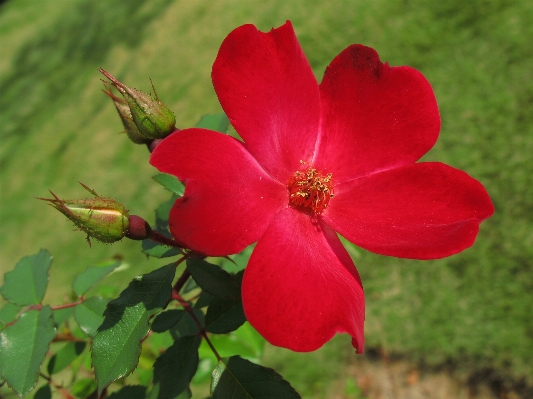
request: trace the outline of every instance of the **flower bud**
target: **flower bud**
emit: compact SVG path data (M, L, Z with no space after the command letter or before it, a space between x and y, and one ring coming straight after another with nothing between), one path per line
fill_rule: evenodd
M98 70L110 80L110 84L118 90L124 97L130 109L131 115L138 129L142 135L149 139L160 139L166 137L175 130L175 116L169 108L156 97L155 99L148 94L129 87L123 84L103 69Z
M149 139L142 134L137 127L132 117L130 109L126 101L122 99L115 96L109 87L107 90L103 90L105 94L106 94L112 99L121 119L126 133L132 142L139 144L146 144L152 141Z
M80 183L85 189L95 196L94 198L75 200L61 200L55 194L51 192L53 199L39 198L38 199L49 201L51 205L62 213L76 225L81 230L87 234L87 242L91 245L90 238L94 238L105 243L111 243L121 239L128 233L129 225L128 212L123 205L113 199L99 196L95 191Z

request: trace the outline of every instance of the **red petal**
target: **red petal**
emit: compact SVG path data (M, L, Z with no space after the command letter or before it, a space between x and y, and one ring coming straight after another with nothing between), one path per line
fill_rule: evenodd
M310 217L292 208L289 208L278 214L259 241L252 255L245 271L242 289L244 310L248 320L271 344L288 348L295 351L312 351L318 349L337 332L346 332L354 337L353 342L359 352L363 352L364 297L361 281L352 261L333 230L322 222L312 223Z
M300 166L299 160L310 161L314 153L317 136L320 113L320 97L317 83L307 60L297 40L291 22L267 33L260 32L252 25L245 25L233 31L223 42L212 70L213 83L220 102L235 129L244 140L248 149L265 169L284 184Z
M320 87L322 104L322 133L320 145L315 164L319 169L332 174L335 182L341 183L353 178L415 162L433 146L437 139L440 128L440 120L437 103L432 88L422 74L409 67L392 67L381 63L378 55L373 49L360 45L352 45L335 58L327 69Z
M445 257L460 252L473 244L482 221L492 215L494 208L488 195L482 184L461 171L440 163L418 163L357 179L335 187L335 197L329 202L329 207L323 214L324 219L332 228L355 244L375 253L405 258L422 259L432 259Z
M169 223L171 231L176 240L195 250L207 255L220 256L239 252L248 245L258 240L276 213L288 204L288 190L266 173L240 142L226 135L203 129L194 128L177 132L164 139L155 149L150 159L151 164L163 172L175 175L186 184L185 196L177 200L170 213Z

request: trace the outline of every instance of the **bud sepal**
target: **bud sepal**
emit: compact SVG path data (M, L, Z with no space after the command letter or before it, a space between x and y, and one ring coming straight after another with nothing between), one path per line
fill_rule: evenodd
M148 139L160 139L164 138L170 134L176 129L175 126L176 119L172 111L163 102L159 101L155 93L155 100L151 95L129 87L120 82L113 76L103 69L98 70L109 79L108 83L117 89L123 96L129 107L132 118L140 133Z
M68 200L63 200L59 198L52 192L53 199L37 198L49 202L49 204L62 213L76 225L81 230L87 234L87 242L91 245L90 237L105 243L112 243L120 240L128 233L129 227L129 219L128 210L120 203L114 199L100 196L93 190L82 183L80 183L85 189L95 196L95 198Z
M102 91L112 99L114 104L123 124L126 133L132 142L139 144L149 144L152 140L143 135L139 130L133 119L129 106L125 100L114 95L109 86L107 89Z

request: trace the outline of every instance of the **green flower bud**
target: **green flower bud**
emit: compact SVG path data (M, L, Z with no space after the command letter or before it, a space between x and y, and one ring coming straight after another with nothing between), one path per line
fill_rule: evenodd
M117 97L112 93L111 88L108 87L107 90L103 90L105 94L106 94L112 99L121 119L126 133L132 142L139 144L148 144L151 140L146 137L140 132L135 123L132 117L130 109L126 101L122 99Z
M155 99L150 95L129 87L123 84L103 69L98 70L110 80L109 84L116 88L123 96L129 106L132 118L141 134L149 139L160 139L166 137L175 130L175 116L169 108L156 97Z
M87 242L91 245L90 238L94 238L105 243L111 243L120 240L127 234L129 227L129 223L128 212L123 205L113 199L99 196L95 191L80 183L85 189L95 196L95 198L75 200L61 200L52 192L53 199L37 198L47 201L55 208L65 215L69 219L81 230L87 234Z

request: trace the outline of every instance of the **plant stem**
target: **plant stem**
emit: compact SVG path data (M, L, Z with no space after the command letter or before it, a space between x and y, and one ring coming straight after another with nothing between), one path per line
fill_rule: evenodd
M184 246L176 241L161 234L154 230L150 230L148 234L148 239L157 243L169 246L176 248L184 248Z
M211 342L209 338L205 329L194 313L194 309L191 307L190 303L181 297L179 293L173 290L172 297L179 302L182 307L186 310L193 319L197 325L199 329L201 334L209 346L219 362L222 359Z

